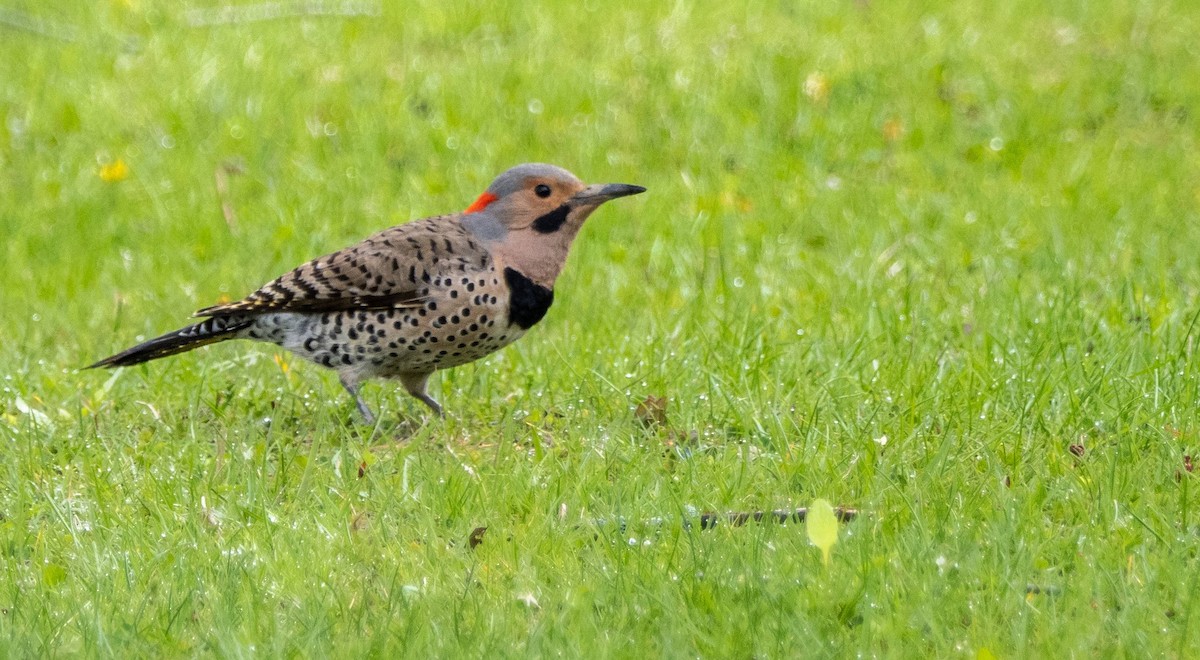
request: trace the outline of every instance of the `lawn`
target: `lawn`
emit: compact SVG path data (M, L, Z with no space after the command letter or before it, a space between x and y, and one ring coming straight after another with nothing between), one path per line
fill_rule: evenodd
M868 1L643 4L279 2L222 11L212 2L1 0L0 30L0 656L585 656L1194 657L1200 647L1200 416L1200 369L1192 358L1200 328L1200 9L1185 1L919 3ZM399 222L464 209L502 170L525 160L558 163L588 181L640 184L649 192L603 206L581 232L546 319L509 349L435 377L430 390L449 413L438 420L393 382L371 382L363 393L382 421L364 426L333 375L266 346L232 342L114 373L79 369L134 342L181 326L194 309L244 295L289 268ZM802 524L699 525L699 514L802 508L819 499L856 509L825 564Z

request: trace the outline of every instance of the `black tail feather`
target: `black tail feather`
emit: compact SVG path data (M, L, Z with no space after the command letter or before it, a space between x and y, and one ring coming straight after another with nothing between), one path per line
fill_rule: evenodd
M90 365L85 368L108 368L130 366L188 351L202 346L234 338L240 331L251 325L252 321L244 317L212 317L201 322L149 340Z

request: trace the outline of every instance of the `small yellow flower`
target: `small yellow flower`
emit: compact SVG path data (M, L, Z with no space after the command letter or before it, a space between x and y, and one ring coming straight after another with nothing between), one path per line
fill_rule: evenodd
M827 78L820 71L814 71L807 76L804 82L803 90L806 96L819 103L824 102L827 97L829 90L829 83Z
M99 171L99 176L103 182L114 183L127 179L129 175L129 168L123 160L118 159L101 167Z
M883 123L882 132L885 141L890 142L894 142L900 139L904 135L905 129L903 122L897 118L890 118Z

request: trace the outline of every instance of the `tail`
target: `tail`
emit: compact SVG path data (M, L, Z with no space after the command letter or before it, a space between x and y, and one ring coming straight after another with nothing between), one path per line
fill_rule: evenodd
M86 367L87 369L104 367L108 368L130 366L188 351L206 345L234 338L242 330L250 326L254 322L244 316L225 317L217 316L144 342Z

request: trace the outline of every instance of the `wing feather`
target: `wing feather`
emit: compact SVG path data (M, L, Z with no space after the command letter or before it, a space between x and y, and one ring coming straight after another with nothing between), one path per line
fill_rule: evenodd
M464 270L469 261L473 270L491 260L478 258L484 251L458 220L459 216L451 215L419 220L382 231L357 244L308 262L268 283L239 301L210 306L196 312L194 316L207 317L249 313L293 312L314 313L355 310L384 310L421 307L427 300L431 289L430 282L444 273Z

